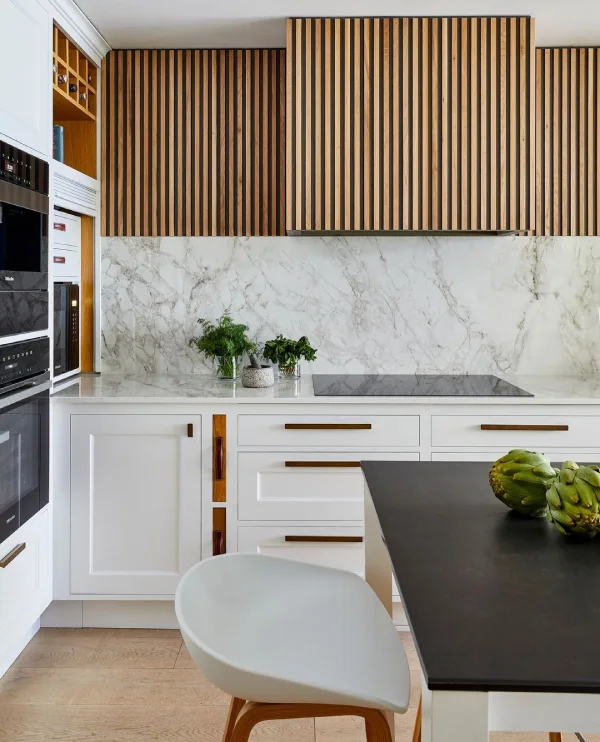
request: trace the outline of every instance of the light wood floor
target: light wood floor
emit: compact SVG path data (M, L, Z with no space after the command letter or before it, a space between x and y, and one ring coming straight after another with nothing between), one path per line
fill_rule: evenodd
M209 683L195 668L178 632L166 630L42 629L0 682L0 741L5 742L93 742L220 742L228 700L227 696ZM364 742L363 721L353 717L266 723L256 728L251 738L257 742ZM397 717L397 740L409 742L419 693L416 654L409 635L403 635L414 680L409 714ZM493 742L548 742L545 734L493 734ZM575 735L564 735L564 742L576 742ZM592 742L600 742L600 736L587 738Z

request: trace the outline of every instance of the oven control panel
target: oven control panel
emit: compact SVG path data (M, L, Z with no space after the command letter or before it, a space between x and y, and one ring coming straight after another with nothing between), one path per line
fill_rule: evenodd
M49 191L49 168L48 163L0 140L0 180L7 181L16 185L47 195Z
M49 338L39 338L0 346L0 394L3 388L17 381L26 380L44 373L49 369L50 351Z

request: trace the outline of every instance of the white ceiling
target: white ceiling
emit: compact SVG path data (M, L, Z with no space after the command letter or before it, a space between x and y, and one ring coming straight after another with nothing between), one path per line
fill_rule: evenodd
M113 48L218 48L285 47L285 18L292 16L333 16L470 15L533 15L536 19L536 45L600 45L600 0L461 0L422 0L418 2L403 0L236 0L76 0L79 6Z

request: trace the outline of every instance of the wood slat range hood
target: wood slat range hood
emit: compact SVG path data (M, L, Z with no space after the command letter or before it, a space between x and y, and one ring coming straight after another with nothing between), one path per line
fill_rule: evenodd
M286 230L291 235L340 234L487 234L526 232L535 227L535 71L534 20L528 17L398 17L392 18L292 18L287 22L286 149Z

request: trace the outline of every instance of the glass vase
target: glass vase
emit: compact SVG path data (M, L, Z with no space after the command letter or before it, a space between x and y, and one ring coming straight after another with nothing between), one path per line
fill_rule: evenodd
M279 379L296 379L300 378L301 374L301 370L300 361L296 362L296 363L284 366L280 365L278 367L278 373Z
M242 366L242 358L234 356L222 356L214 358L215 368L215 372L217 379L224 380L235 380L239 378L240 373Z

